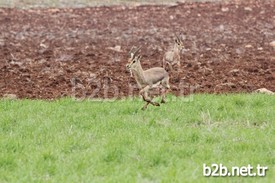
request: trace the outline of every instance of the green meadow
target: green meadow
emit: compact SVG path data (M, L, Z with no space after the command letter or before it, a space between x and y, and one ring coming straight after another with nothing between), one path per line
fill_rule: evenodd
M51 101L22 99L24 100L0 100L0 183L23 182L27 183L36 182L88 182L177 182L273 182L275 178L275 97L259 94L237 94L219 95L197 94L187 97L168 96L169 102L158 107L151 106L145 111L140 110L144 103L138 98L132 98L110 101L95 101L89 100L77 101L70 98L64 98ZM235 166L241 167L251 165L254 173L258 164L268 167L265 176L245 177L240 176L228 177L203 177L203 163L209 166L213 163L221 164L229 169Z

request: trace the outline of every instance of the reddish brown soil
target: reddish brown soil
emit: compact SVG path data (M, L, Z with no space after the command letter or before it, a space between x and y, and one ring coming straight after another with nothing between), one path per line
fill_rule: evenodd
M138 93L134 80L126 70L127 54L132 45L142 45L142 64L145 69L155 66L161 66L164 51L172 44L175 33L184 33L185 37L184 43L187 50L182 53L181 66L176 73L171 73L171 83L174 94L187 94L191 92L223 93L228 92L249 92L262 87L275 91L275 49L268 44L275 39L275 1L256 1L223 4L217 3L187 3L174 6L148 6L126 7L122 6L108 7L98 7L74 9L32 9L28 10L8 9L0 9L0 96L11 93L16 95L20 98L40 98L47 99L65 96L92 97L121 97Z

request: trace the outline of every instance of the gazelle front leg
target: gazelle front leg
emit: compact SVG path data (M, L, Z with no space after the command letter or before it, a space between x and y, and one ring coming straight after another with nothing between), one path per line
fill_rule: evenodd
M161 103L166 103L166 94L170 91L171 91L169 83L169 76L165 78L161 81Z
M166 88L162 87L161 90L161 103L166 103L166 92L167 94Z
M171 63L167 62L169 69L169 71L174 72L175 71L174 68L173 68Z

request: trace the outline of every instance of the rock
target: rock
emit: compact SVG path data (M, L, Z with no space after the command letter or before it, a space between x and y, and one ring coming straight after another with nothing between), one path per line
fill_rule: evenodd
M228 12L229 10L229 8L228 7L224 7L220 10L223 12Z
M19 67L23 65L23 63L18 61L11 61L10 64L15 66L19 66Z
M114 46L116 47L110 47L106 48L117 52L121 52L121 46L119 45Z
M225 29L224 25L222 24L217 28L221 31L224 31Z
M61 11L57 8L51 8L47 10L48 12L53 13L59 13Z
M98 76L96 74L92 73L90 73L89 77L92 78L96 78Z
M236 51L237 54L240 55L244 53L245 52L243 48L237 48Z
M234 76L235 76L239 73L239 69L234 69L228 72L233 75Z
M270 42L270 46L274 47L275 49L275 41L271 41L273 42Z
M253 46L249 44L244 47L246 48L252 48Z
M4 94L3 97L5 99L14 100L18 98L16 94Z
M204 68L203 71L206 76L207 76L213 73L213 69L209 68Z
M4 46L5 44L5 40L1 38L0 39L0 46Z
M245 7L244 10L247 11L252 11L252 8L249 7Z
M265 88L262 88L255 90L254 93L261 93L270 95L274 95L275 93Z
M235 88L237 86L235 84L231 82L226 82L228 83L222 83L221 86L226 86L231 88Z
M39 46L45 49L49 47L44 44L42 43L41 42Z

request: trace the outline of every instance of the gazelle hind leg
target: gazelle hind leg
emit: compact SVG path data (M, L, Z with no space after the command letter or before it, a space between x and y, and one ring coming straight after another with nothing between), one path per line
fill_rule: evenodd
M169 77L167 77L167 78L163 80L161 84L162 84L161 93L161 103L166 103L166 95L169 91L170 89L169 81Z
M151 102L146 102L146 103L142 108L142 110L146 110L148 106L150 103Z
M145 102L147 102L143 107L142 109L145 110L149 104L151 104L155 106L160 106L160 104L156 102L153 102L148 95L148 92L151 87L151 85L150 87L149 85L145 87L139 92Z
M143 100L147 103L142 107L142 111L143 110L147 109L147 107L150 103L151 104L155 106L160 106L160 104L156 102L153 102L149 97L145 97L144 93L143 95L142 93Z

